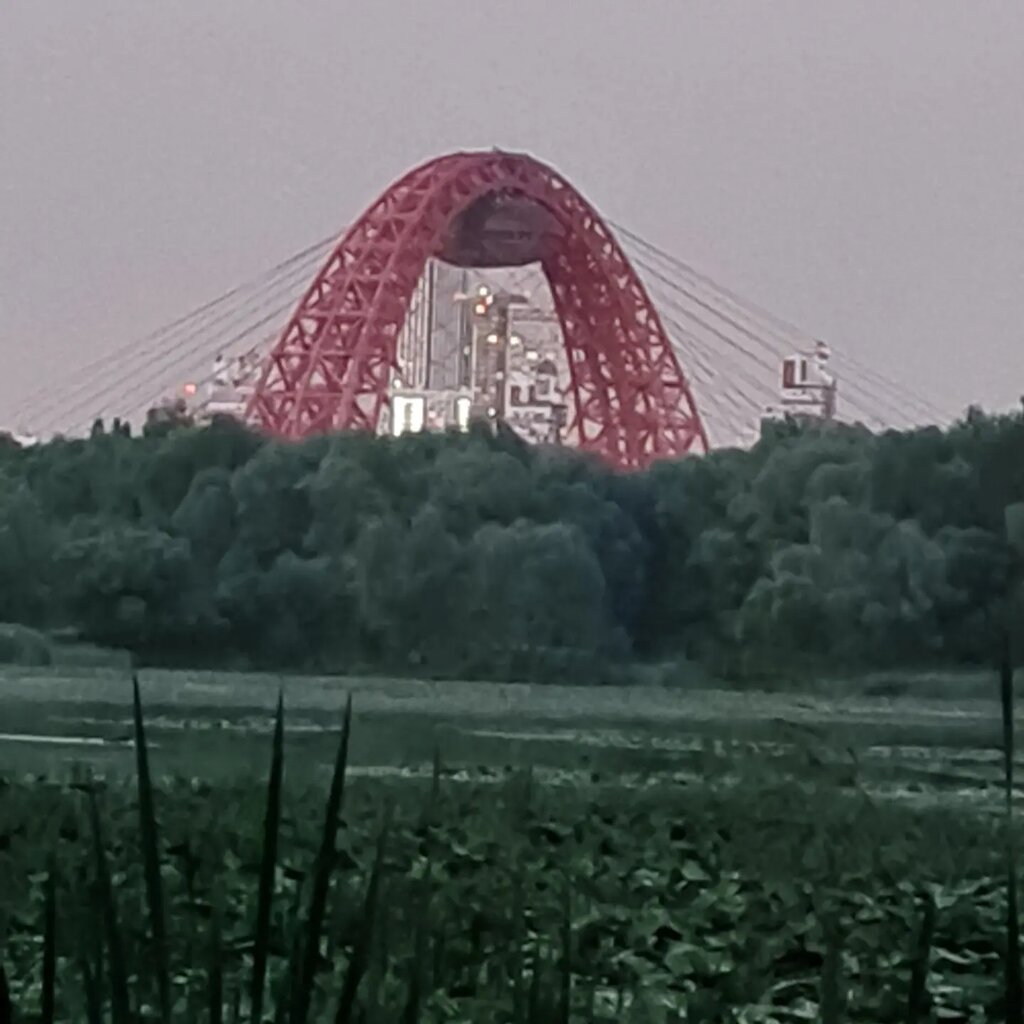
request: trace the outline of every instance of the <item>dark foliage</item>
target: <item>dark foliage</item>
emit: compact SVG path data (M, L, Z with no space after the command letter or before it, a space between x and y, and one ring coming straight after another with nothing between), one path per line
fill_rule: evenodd
M505 678L608 680L621 677L636 660L703 661L717 671L754 674L806 668L983 663L1005 624L1024 527L1024 414L992 417L973 412L952 428L874 435L860 428L771 425L755 448L660 464L645 473L622 477L570 452L533 449L484 433L378 439L350 434L287 445L261 440L229 420L201 430L173 425L132 438L122 429L0 455L0 621L72 629L87 641L130 649L146 661Z

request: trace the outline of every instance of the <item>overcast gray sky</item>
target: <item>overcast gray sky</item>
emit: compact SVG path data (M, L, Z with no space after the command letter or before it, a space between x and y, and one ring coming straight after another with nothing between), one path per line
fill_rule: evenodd
M301 0L0 0L0 428L50 373L58 389L75 381L75 368L162 324L348 222L410 164L456 148L496 147L526 150L554 164L606 214L684 258L722 282L954 411L972 402L1007 408L1024 392L1024 8L1020 0L706 0L490 0Z

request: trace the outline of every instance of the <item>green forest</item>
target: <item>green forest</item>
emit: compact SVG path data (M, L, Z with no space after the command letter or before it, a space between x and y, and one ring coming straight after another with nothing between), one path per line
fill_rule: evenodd
M0 620L132 652L150 663L399 673L474 678L593 681L621 679L637 666L697 664L719 674L741 677L833 669L990 664L1018 579L1024 512L1024 412L994 417L973 409L954 427L874 434L859 426L768 423L756 447L655 464L648 472L622 475L570 450L529 448L508 431L378 438L348 434L291 443L268 441L227 419L203 428L155 421L139 436L97 423L90 437L21 448L11 440L0 446Z

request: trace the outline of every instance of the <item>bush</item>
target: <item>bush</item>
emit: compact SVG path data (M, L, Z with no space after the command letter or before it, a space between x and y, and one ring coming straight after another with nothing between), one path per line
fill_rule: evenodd
M51 645L46 636L30 628L16 624L0 623L0 664L34 667L50 666L53 661L53 653Z

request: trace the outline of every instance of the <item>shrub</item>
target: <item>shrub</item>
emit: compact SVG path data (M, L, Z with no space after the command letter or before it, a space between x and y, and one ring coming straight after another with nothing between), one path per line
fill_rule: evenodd
M17 624L0 623L0 664L38 667L52 665L53 655L51 644L45 635L28 627Z

